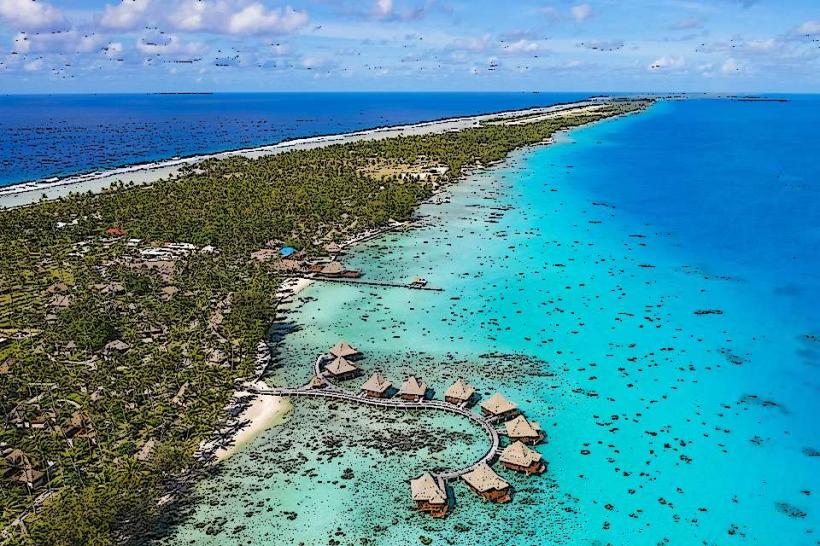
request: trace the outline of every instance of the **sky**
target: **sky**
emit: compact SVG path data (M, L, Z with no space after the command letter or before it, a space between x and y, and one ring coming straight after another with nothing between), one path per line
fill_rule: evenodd
M453 91L820 92L820 0L289 0L0 0L0 94L40 93L304 91Z

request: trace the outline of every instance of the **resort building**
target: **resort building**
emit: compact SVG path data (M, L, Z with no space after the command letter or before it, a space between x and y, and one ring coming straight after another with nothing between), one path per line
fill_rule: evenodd
M468 486L471 489L485 499L495 502L502 503L511 501L511 486L497 474L485 463L480 463L474 470L462 475L462 478Z
M330 254L337 254L342 252L342 248L336 243L332 242L324 246L324 249Z
M363 384L361 389L367 397L374 398L386 398L388 394L388 391L393 384L384 377L381 373L377 371Z
M528 447L520 441L516 441L503 450L499 459L500 463L505 467L512 470L528 474L538 474L543 473L546 469L546 465L542 460L541 454Z
M498 393L496 393L488 399L481 402L480 407L483 414L487 416L496 417L506 417L511 416L517 412L517 405L511 402Z
M322 378L318 376L313 376L308 384L311 389L321 389L326 387L327 385L326 381Z
M542 432L538 423L528 421L523 415L519 415L505 424L507 435L512 441L519 441L531 445L537 444L544 439L544 433Z
M455 405L462 405L468 403L475 393L475 388L465 382L459 377L454 384L445 392L445 401Z
M325 370L332 378L341 380L348 379L356 376L360 373L360 369L344 357L339 357L325 367Z
M6 468L3 473L2 477L26 486L30 489L35 489L44 483L46 479L46 473L34 468L29 459L21 450L8 448L4 450L3 457L6 464Z
M352 359L360 356L360 353L357 348L356 348L344 341L340 341L329 350L329 354L336 358L343 357L343 358Z
M410 376L400 387L398 393L399 397L405 400L412 401L420 401L424 399L427 391L427 385L419 379L414 376Z
M429 514L434 517L440 518L446 516L448 509L448 498L445 485L441 478L436 479L428 472L426 472L418 478L411 480L411 489L412 499L416 504L418 509Z

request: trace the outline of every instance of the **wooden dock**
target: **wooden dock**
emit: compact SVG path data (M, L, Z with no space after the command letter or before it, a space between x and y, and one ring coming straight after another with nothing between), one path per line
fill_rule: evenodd
M380 281L356 280L344 278L322 277L305 275L300 277L301 278L322 282L327 282L343 284L360 285L391 288L403 288L413 290L417 290L437 292L441 292L445 291L441 288L430 287L407 284L395 283Z

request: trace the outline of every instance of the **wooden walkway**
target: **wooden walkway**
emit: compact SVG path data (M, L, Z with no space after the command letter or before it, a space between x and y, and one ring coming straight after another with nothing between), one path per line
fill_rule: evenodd
M394 288L403 288L413 290L417 290L439 292L445 291L441 288L387 282L379 281L355 280L351 279L327 277L313 276L304 275L300 278L323 282L329 282L342 284L359 285Z
M482 463L492 464L498 454L500 442L498 432L493 425L493 421L464 407L437 400L424 400L417 402L394 398L370 398L361 393L355 393L340 389L331 384L321 373L321 367L324 357L320 356L316 361L314 367L318 377L322 378L326 384L326 388L312 388L308 385L295 388L274 388L266 389L250 388L249 391L261 395L284 396L302 396L341 400L362 405L413 411L426 410L445 412L465 417L483 429L488 437L490 445L483 456L478 460L469 466L452 470L437 473L433 476L448 480L453 480L474 469Z

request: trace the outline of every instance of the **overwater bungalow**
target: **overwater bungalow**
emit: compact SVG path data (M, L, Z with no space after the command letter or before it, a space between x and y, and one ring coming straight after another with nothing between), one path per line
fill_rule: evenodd
M362 386L361 390L362 390L368 398L386 398L388 394L388 391L393 384L384 377L380 372L376 371Z
M344 357L338 357L325 367L325 370L332 378L341 380L348 379L357 376L361 371L358 367Z
M509 469L527 474L538 474L543 473L546 469L546 464L543 462L541 454L530 448L520 441L516 441L503 450L500 456L499 460L502 465Z
M492 417L508 417L514 415L517 411L517 405L511 402L500 394L496 393L488 399L481 402L480 405L481 410L484 415Z
M511 486L496 473L485 463L480 463L474 470L462 475L462 478L468 486L472 490L486 500L501 503L505 503L511 501Z
M528 421L523 415L519 415L505 424L507 435L512 441L519 441L531 445L536 444L543 440L545 436L538 423Z
M412 498L419 510L427 513L434 517L441 518L447 515L448 507L448 498L445 485L441 478L436 479L428 472L426 472L418 478L411 480L411 490Z
M336 358L342 357L349 359L354 359L360 356L360 353L357 348L343 341L342 340L328 350L329 354Z
M400 387L398 393L399 397L405 400L418 402L424 399L428 388L426 384L414 376L410 376Z
M462 405L470 401L475 393L475 388L465 382L459 377L454 384L445 392L445 401L455 405Z

